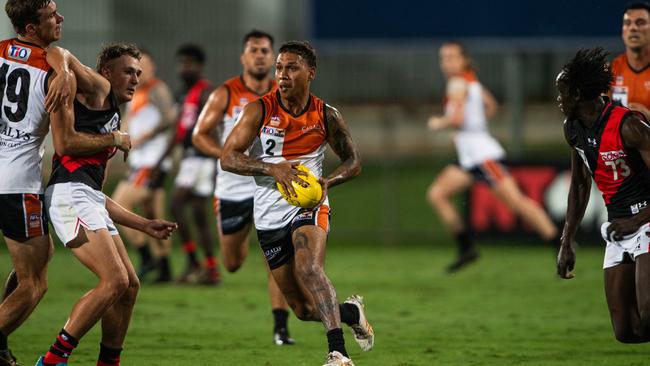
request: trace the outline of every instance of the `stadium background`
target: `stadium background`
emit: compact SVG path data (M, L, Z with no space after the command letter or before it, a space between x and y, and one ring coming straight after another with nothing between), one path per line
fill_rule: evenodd
M61 46L72 50L86 65L92 65L102 42L131 41L153 53L160 76L174 88L179 87L174 55L177 46L188 41L202 45L208 53L205 75L217 84L240 71L241 36L254 27L275 34L276 46L289 39L310 39L320 56L313 92L341 110L364 157L364 173L358 180L330 191L334 205L328 269L341 295L359 290L378 304L372 308L385 346L356 362L365 365L552 364L567 353L574 364L643 364L642 348L621 348L612 339L601 287L599 241L592 235L603 214L598 195L594 193L583 242L595 245L582 252L582 282L560 283L553 281L552 252L531 235L493 236L480 242L489 244L479 265L451 279L441 273L454 251L450 238L424 199L426 187L444 165L455 158L448 134L430 134L425 125L429 114L440 113L444 82L438 68L437 50L443 40L459 39L468 46L482 83L495 93L501 107L489 128L505 146L522 182L536 176L539 168L553 170L548 185L557 181L554 191L545 186L539 198L561 223L566 196L568 149L563 143L560 114L555 105L554 79L562 64L580 47L603 46L614 55L624 50L619 34L623 1L551 1L530 3L511 0L488 3L476 0L462 2L301 0L157 0L61 0L56 3L65 18ZM260 342L267 344L266 328L260 325L268 323L261 261L252 242L250 261L241 275L227 277L224 286L207 296L200 289L143 288L127 344L133 364L217 364L224 359L240 365L314 365L322 359L322 336L316 324L301 325L293 318L291 326L302 345L294 351L265 350L266 346L248 346L248 332L259 333ZM51 290L30 321L13 337L18 349L31 356L43 351L57 325L62 324L73 299L92 285L92 278L63 250L58 249L50 273ZM191 337L210 339L209 343L187 343L201 355L191 362L151 360L157 352L165 354L166 339L188 325L162 307L165 303L184 313L199 309L219 309L217 318L193 319ZM243 334L235 336L228 332L234 321L226 315L241 311L241 301L245 309L261 313L236 326ZM582 318L571 326L559 320L565 312L553 309L559 303L580 309ZM106 192L110 192L125 166L114 163ZM462 207L490 207L489 201L460 198ZM0 18L0 36L6 38L14 35L5 15ZM89 348L78 353L79 360L91 362L95 351L89 339ZM212 321L218 329L199 331L202 324ZM0 268L9 268L8 259L3 248ZM259 292L255 295L241 294L243 288ZM180 269L182 258L177 252L176 269ZM215 361L211 352L219 352L223 357ZM573 333L570 341L557 334ZM412 345L414 353L399 354ZM493 220L488 232L500 226ZM463 343L475 344L470 352ZM88 338L99 336L96 328Z

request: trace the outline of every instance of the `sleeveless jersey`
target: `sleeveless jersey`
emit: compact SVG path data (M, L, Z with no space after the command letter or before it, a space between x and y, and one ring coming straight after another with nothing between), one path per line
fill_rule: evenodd
M259 100L263 108L263 115L258 136L253 143L250 149L250 156L255 159L270 163L279 163L284 161L299 162L309 168L317 177L321 177L327 136L325 112L326 104L319 98L311 94L304 110L299 115L294 115L282 105L279 92L275 91L267 94ZM289 204L281 195L273 178L269 176L255 176L254 215L255 225L258 230L270 230L282 228L289 224L300 208Z
M577 120L565 120L565 133L570 144L577 152L585 164L601 193L607 208L609 220L635 215L650 202L650 173L637 150L625 148L620 133L621 125L631 116L635 113L617 103L608 101L598 121L590 128L586 128Z
M454 142L457 152L459 161L461 166L466 169L471 169L489 160L499 160L504 158L505 152L499 143L489 133L487 127L487 120L484 107L482 86L472 71L464 72L462 77L466 84L466 97L463 114L464 118L460 127L454 135ZM449 103L446 103L445 108L445 114L449 115L453 113L450 109L454 107Z
M72 157L67 155L61 156L54 154L53 159L53 170L48 185L70 182L78 182L83 183L96 190L101 190L103 185L105 170L107 162L117 151L117 147L109 147L100 152L90 155ZM91 110L75 99L74 103L75 123L75 130L81 132L92 134L106 134L120 129L120 114L119 105L112 92L109 96L110 104L109 109L103 110Z
M633 70L629 65L626 54L621 54L613 60L611 66L614 79L610 90L612 99L622 104L623 106L628 107L630 103L639 103L643 105L647 108L650 108L650 64L638 71Z
M42 173L42 159L44 151L44 140L49 130L49 116L44 105L47 88L48 78L51 69L46 60L46 53L41 47L15 39L0 41L0 171L5 172L0 182L0 194L24 193L39 194L43 192Z
M225 141L232 131L239 115L247 103L257 100L262 96L249 89L245 84L242 77L238 76L227 80L224 84L228 92L228 100L219 134L221 147L225 145ZM228 172L222 169L219 161L217 165L218 170L216 179L215 196L223 200L242 201L253 197L255 189L255 184L252 177L240 175ZM274 90L276 86L275 81L271 81L271 90Z
M131 102L128 106L128 132L132 140L138 139L145 134L159 126L162 122L163 116L157 106L150 102L150 93L152 89L158 85L162 81L154 79L138 87ZM168 144L168 137L164 132L159 134L133 149L129 153L129 166L134 169L154 167L165 152Z
M183 156L196 156L207 157L192 145L192 134L202 107L201 102L201 95L203 94L204 90L210 87L209 81L205 79L201 79L194 84L188 91L186 95L182 99L182 105L176 132L176 141L183 144Z

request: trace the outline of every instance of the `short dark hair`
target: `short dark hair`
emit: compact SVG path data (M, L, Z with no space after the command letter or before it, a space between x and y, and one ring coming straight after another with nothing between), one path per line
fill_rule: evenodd
M39 24L39 10L49 5L52 0L8 0L5 6L5 10L16 32L20 35L24 35L26 31L26 26L29 24Z
M458 40L449 40L442 43L441 47L444 46L449 45L453 45L458 47L460 51L462 56L464 57L467 62L465 71L476 71L473 61L464 43Z
M274 41L274 40L273 36L266 32L254 29L244 35L242 44L244 48L249 39L254 38L266 38L270 41L271 47L273 47Z
M647 11L650 16L650 5L648 2L642 1L634 1L636 2L631 2L626 5L623 13L625 13L630 10L642 9Z
M97 57L96 70L99 72L112 60L116 59L124 55L127 55L140 60L141 56L141 52L140 51L135 44L129 43L111 43L103 46Z
M302 57L306 61L308 65L312 67L316 67L317 65L316 61L317 59L316 51L315 50L308 41L290 41L283 44L279 49L279 53L293 53Z
M195 44L184 44L179 47L176 53L176 56L179 57L181 56L188 57L201 64L205 64L206 57L205 53L202 47Z
M562 71L563 73L562 78L567 84L571 93L578 96L582 100L591 100L603 94L608 92L613 78L610 66L607 59L608 54L601 46L593 49L580 49L570 61L563 66Z

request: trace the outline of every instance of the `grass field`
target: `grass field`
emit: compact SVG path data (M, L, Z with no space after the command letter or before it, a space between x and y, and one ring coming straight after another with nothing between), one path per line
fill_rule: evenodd
M376 330L376 348L368 353L361 353L350 335L346 333L348 348L357 365L390 366L434 365L647 365L647 346L620 345L613 339L602 290L601 252L596 248L583 248L578 254L577 278L571 281L560 281L553 276L553 256L548 248L538 247L494 246L484 247L481 262L451 277L441 271L452 255L450 248L418 246L390 247L356 246L352 243L336 242L329 247L327 269L341 298L353 293L365 295L368 315ZM224 284L215 288L143 285L123 355L123 365L321 365L326 351L324 332L319 323L302 323L291 317L290 328L298 344L292 347L278 347L271 344L271 322L261 258L255 251L239 274L225 276ZM58 250L51 265L49 292L27 323L10 338L13 350L27 366L46 350L65 320L74 301L94 284L94 279L66 251ZM98 348L99 331L96 327L83 339L70 364L93 365ZM0 265L7 269L7 256L3 253ZM179 269L181 256L177 253L175 263Z

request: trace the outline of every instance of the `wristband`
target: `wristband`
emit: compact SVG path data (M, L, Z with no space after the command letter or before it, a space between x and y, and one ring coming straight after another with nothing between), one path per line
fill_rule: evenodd
M113 134L113 145L116 147L118 147L122 145L122 135L119 131L115 131L111 134Z

